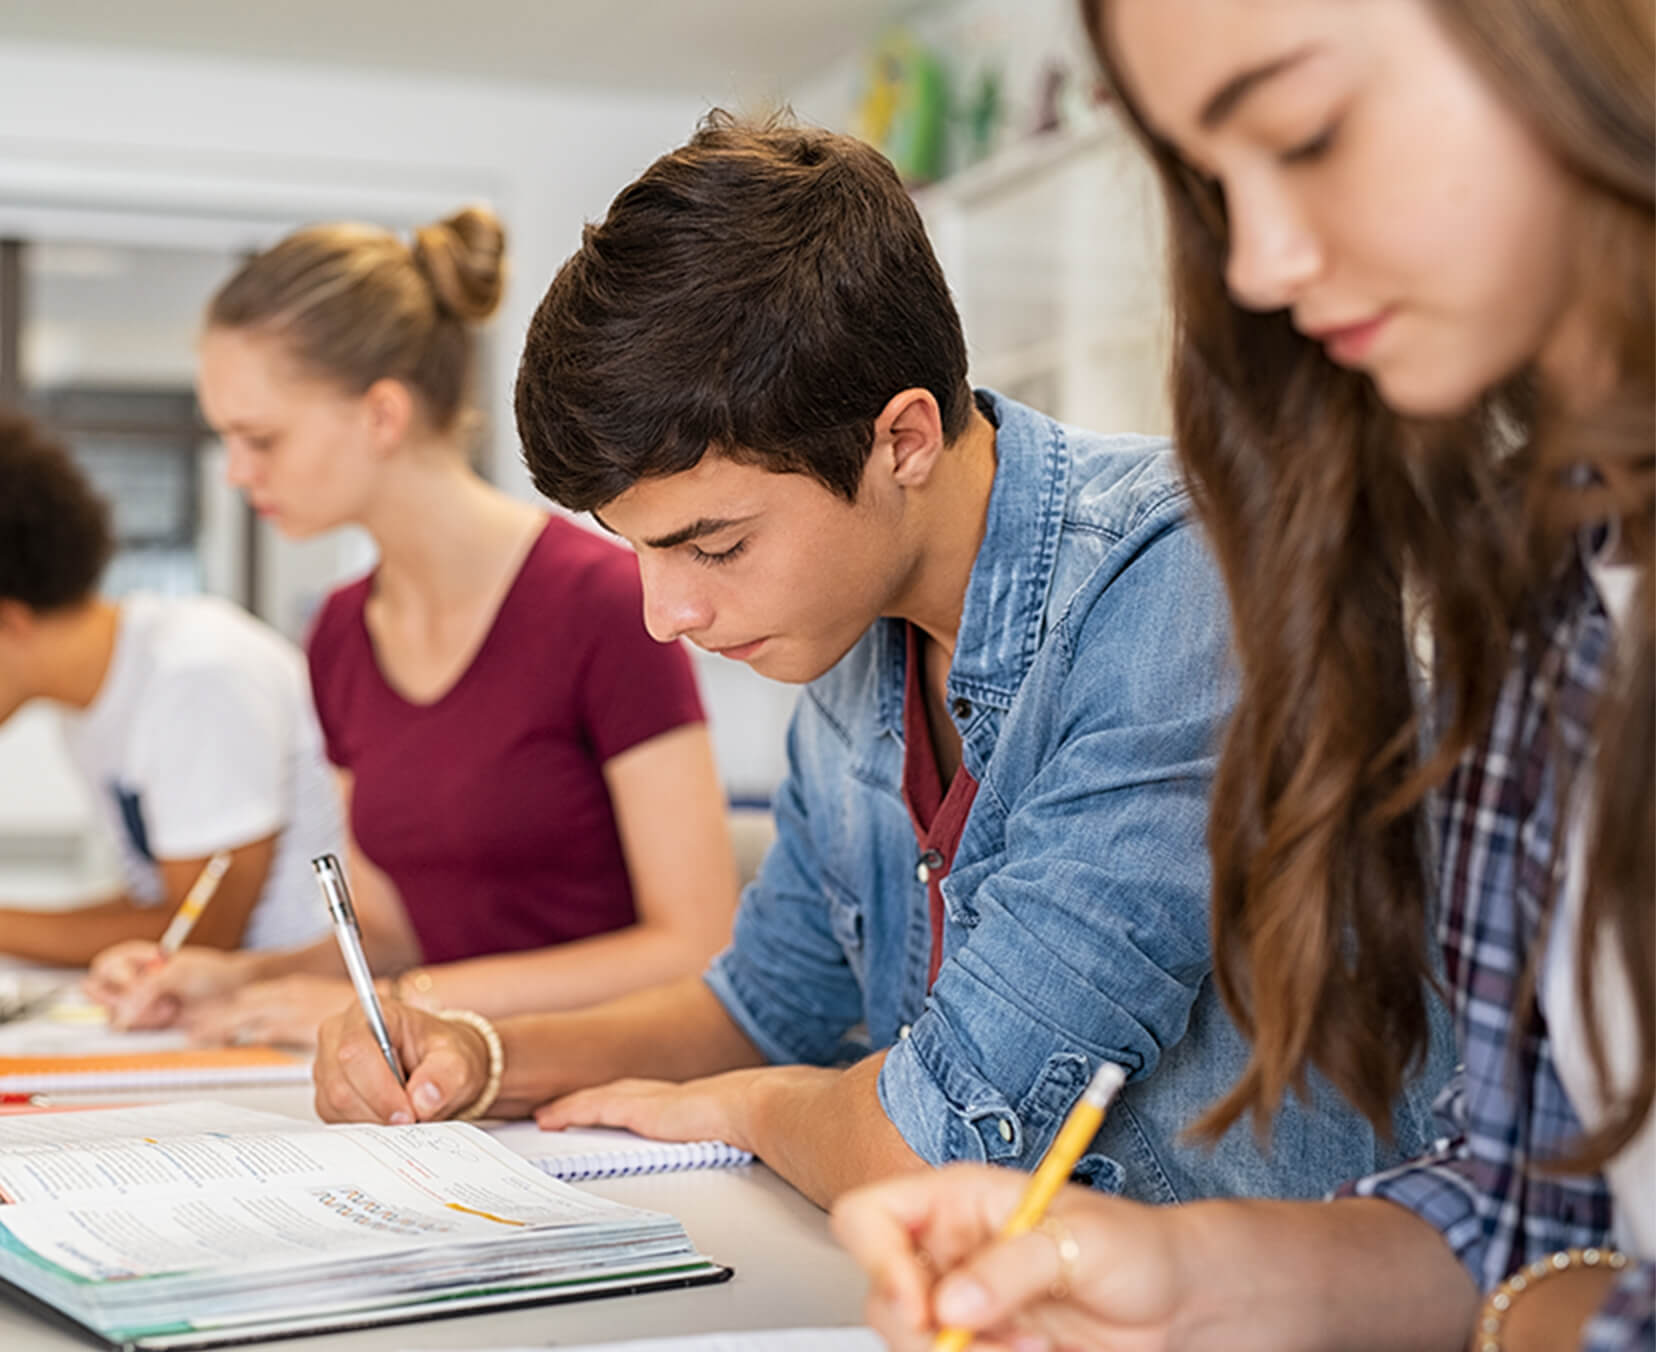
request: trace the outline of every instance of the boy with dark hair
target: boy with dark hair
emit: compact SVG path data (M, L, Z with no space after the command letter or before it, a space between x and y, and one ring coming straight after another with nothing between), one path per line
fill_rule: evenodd
M0 410L0 724L28 700L40 698L60 705L67 751L118 844L125 886L121 896L64 912L0 907L0 952L54 965L83 965L108 945L127 939L157 938L210 856L228 850L232 859L213 901L192 932L192 941L220 946L286 946L325 930L306 860L341 841L337 798L325 764L301 656L287 641L232 606L212 598L100 597L95 589L114 545L107 509L64 448L21 415Z
M399 1091L354 1012L324 1027L317 1106L330 1117L397 1118L530 1111L545 1125L604 1122L667 1138L719 1137L747 1147L818 1202L880 1175L959 1158L1032 1165L1101 1060L1119 1061L1132 1077L1081 1169L1097 1186L1160 1202L1224 1192L1312 1196L1392 1153L1320 1083L1278 1120L1273 1154L1244 1130L1208 1152L1180 1143L1180 1130L1240 1074L1248 1056L1210 981L1204 807L1230 693L1225 604L1164 442L1085 434L966 382L965 341L918 214L887 161L855 140L785 125L747 126L718 115L621 193L553 282L531 326L518 378L518 417L529 467L542 492L595 518L638 549L648 626L806 686L788 737L790 772L775 802L779 838L743 899L732 944L704 976L583 1012L505 1020L497 1064L477 1031L394 1005L387 1013L410 1079ZM1430 1130L1426 1085L1397 1105L1396 1142L1407 1150Z

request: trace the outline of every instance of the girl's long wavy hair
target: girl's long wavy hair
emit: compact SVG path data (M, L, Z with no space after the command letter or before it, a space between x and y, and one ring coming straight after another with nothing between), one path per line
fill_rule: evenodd
M1600 1086L1611 1089L1590 963L1603 942L1626 956L1637 1012L1638 1078L1607 1097L1609 1116L1573 1153L1571 1168L1599 1165L1629 1141L1651 1110L1656 1049L1656 700L1652 656L1653 455L1656 451L1656 51L1649 0L1433 0L1445 29L1581 186L1589 223L1577 242L1577 286L1618 374L1613 396L1582 417L1553 406L1529 372L1520 373L1463 418L1428 423L1391 413L1366 376L1337 367L1281 313L1254 314L1231 301L1224 283L1228 243L1224 198L1130 107L1125 112L1157 165L1166 198L1176 338L1172 385L1179 450L1228 587L1243 685L1215 781L1209 837L1214 867L1213 926L1217 986L1253 1048L1243 1077L1197 1126L1217 1136L1248 1112L1261 1129L1314 1065L1382 1130L1404 1080L1427 1047L1430 904L1421 816L1424 797L1486 732L1515 638L1530 627L1578 526L1613 519L1640 575L1634 617L1618 640L1613 683L1599 703L1595 812L1576 976ZM1413 688L1408 620L1417 609L1432 641L1436 713L1428 748ZM1101 0L1081 0L1085 23L1107 74L1122 91Z

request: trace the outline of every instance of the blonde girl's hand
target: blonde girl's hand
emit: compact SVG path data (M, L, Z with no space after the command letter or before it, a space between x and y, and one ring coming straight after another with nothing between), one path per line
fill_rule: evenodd
M255 982L218 999L198 1003L186 1012L181 1022L196 1042L204 1044L269 1044L315 1048L320 1024L330 1015L351 1006L357 997L347 979L303 974L292 974Z
M846 1195L833 1210L833 1231L871 1278L867 1317L896 1352L926 1352L940 1327L956 1325L976 1332L973 1348L1032 1352L1085 1347L1124 1352L1161 1352L1168 1348L1189 1284L1178 1234L1179 1208L1152 1208L1070 1186L1052 1204L1048 1225L1012 1240L999 1240L999 1229L1022 1197L1028 1176L1010 1170L965 1164L874 1185Z
M94 959L82 987L89 997L108 1008L112 1025L124 1029L167 1027L175 1023L190 1010L233 993L249 979L250 955L241 951L229 952L202 946L187 946L165 958L154 941L132 939L106 949Z

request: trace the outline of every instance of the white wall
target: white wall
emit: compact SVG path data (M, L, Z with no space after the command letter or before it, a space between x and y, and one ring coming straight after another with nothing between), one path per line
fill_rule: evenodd
M494 330L498 352L515 355L532 309L559 262L578 244L581 223L603 211L613 193L653 157L683 138L702 107L696 101L453 81L143 53L0 43L0 207L66 212L128 232L157 228L176 241L251 247L302 221L351 214L410 224L469 200L488 199L511 229L513 282ZM514 360L496 361L486 403L494 415L490 462L498 480L528 495L508 416Z

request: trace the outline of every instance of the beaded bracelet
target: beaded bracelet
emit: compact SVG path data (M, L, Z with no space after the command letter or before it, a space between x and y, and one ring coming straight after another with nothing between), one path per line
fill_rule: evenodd
M1507 1315L1518 1296L1547 1277L1578 1267L1593 1268L1603 1267L1618 1271L1626 1267L1629 1260L1625 1254L1613 1249L1593 1247L1572 1247L1535 1260L1502 1282L1489 1297L1480 1316L1477 1352L1501 1352L1500 1335Z
M472 1121L483 1117L493 1105L500 1092L504 1068L504 1052L500 1037L490 1021L474 1011L459 1009L445 1009L437 1012L437 1017L447 1021L466 1025L482 1036L488 1048L489 1062L488 1076L480 1093L469 1106L455 1115L457 1120Z

